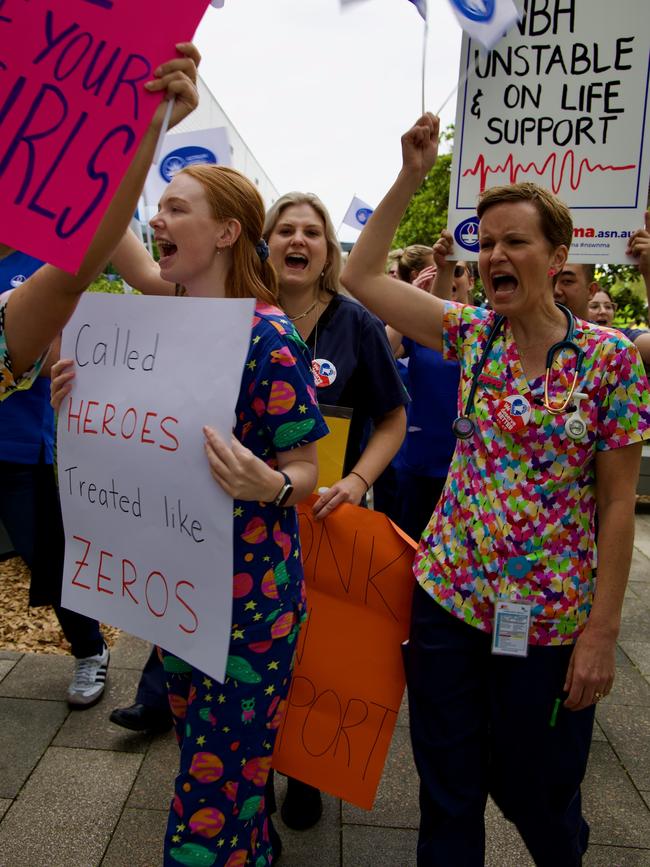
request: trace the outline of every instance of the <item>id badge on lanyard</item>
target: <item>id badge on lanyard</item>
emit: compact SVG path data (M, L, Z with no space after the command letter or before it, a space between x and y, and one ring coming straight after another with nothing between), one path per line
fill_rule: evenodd
M502 655L526 657L528 652L528 640L530 628L532 607L531 603L501 599L495 602L492 639L492 653L496 655Z

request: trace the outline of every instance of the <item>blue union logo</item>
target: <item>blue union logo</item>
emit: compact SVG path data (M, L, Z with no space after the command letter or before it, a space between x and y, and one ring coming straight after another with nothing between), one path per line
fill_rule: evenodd
M365 225L373 212L370 208L361 208L356 211L356 219L361 225Z
M479 252L480 248L478 237L478 232L479 222L478 217L472 216L459 224L454 231L454 236L457 243L463 248L472 252Z
M496 0L451 0L452 3L461 14L473 21L484 23L489 22L493 17L495 10Z
M192 145L178 148L168 153L162 161L159 170L161 176L168 184L176 174L187 166L197 164L218 164L217 156L211 150L200 146Z

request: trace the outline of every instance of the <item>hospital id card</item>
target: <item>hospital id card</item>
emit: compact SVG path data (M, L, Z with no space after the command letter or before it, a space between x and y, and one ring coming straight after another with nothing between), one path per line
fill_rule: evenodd
M531 617L531 604L524 602L514 602L506 600L500 600L495 603L492 643L492 653L496 655L505 655L526 657L528 652L528 640Z

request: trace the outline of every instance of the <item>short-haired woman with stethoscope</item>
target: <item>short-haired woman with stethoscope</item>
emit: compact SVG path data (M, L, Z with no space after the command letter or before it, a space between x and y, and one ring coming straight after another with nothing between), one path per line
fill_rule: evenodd
M531 183L485 191L479 204L479 269L491 310L445 302L383 275L386 253L403 212L437 157L439 119L426 114L402 138L403 168L352 251L342 279L351 293L397 330L461 363L459 411L454 427L458 442L445 489L423 537L414 564L416 579L410 641L405 652L413 749L421 781L418 866L472 867L484 864L485 836L483 814L488 792L517 826L538 867L579 867L590 832L581 812L580 789L589 751L595 704L611 690L615 669L615 647L633 543L635 491L643 439L650 439L649 389L636 349L626 340L576 318L553 303L552 280L565 263L572 236L571 213L553 195ZM594 518L598 507L598 583L596 587Z

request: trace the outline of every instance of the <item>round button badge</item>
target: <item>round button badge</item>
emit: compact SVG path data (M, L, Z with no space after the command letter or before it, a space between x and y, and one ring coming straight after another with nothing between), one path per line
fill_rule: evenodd
M330 361L326 359L314 359L312 362L312 370L314 377L315 384L317 388L323 388L333 384L337 376L337 371L335 365Z
M522 430L527 426L531 416L531 406L527 399L521 395L517 394L507 396L496 404L495 419L499 427L503 430L510 433L515 433Z

